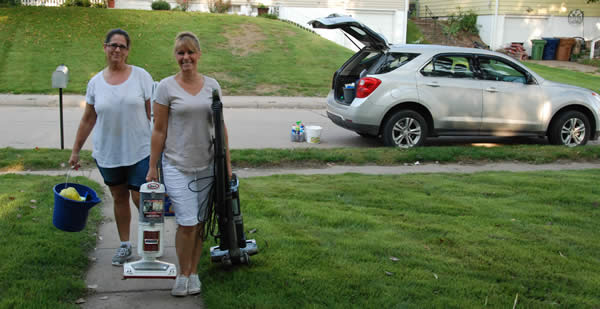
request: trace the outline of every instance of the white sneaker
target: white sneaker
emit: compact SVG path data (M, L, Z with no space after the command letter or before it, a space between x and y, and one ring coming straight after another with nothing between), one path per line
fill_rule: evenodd
M198 274L191 274L189 278L188 289L188 294L190 295L197 294L201 292L201 282L200 282Z
M176 276L176 280L171 292L171 295L176 296L186 296L188 293L188 288L189 278L185 276L181 275Z

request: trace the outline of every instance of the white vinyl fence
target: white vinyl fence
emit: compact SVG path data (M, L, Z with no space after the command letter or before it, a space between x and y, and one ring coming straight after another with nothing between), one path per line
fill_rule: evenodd
M25 6L40 6L57 7L62 5L65 1L66 0L21 0L21 4ZM103 3L104 0L90 0L91 3Z

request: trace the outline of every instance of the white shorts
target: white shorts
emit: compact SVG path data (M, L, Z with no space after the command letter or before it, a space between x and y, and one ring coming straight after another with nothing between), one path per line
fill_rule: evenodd
M207 216L208 204L210 190L214 181L214 168L212 165L203 170L196 172L183 172L174 167L164 160L162 161L164 182L166 190L174 209L176 219L176 223L182 226L194 226L201 222L205 221Z

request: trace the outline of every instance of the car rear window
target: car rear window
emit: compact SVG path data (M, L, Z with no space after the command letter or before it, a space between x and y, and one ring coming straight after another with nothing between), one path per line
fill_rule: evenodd
M368 74L382 74L390 72L404 65L409 62L420 54L412 53L388 53L383 56L378 63L369 70Z

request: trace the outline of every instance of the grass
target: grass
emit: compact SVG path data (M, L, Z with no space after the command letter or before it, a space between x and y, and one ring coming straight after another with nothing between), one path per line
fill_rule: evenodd
M69 66L70 81L64 92L83 94L90 78L105 66L102 44L106 32L113 27L122 27L132 35L132 47L128 62L144 68L157 80L173 74L178 70L172 55L173 39L178 32L185 30L194 31L200 38L204 53L198 69L203 73L218 79L227 95L326 96L329 91L333 73L352 55L352 51L293 25L281 21L264 18L190 12L163 11L114 10L72 7L64 8L28 7L0 8L0 93L57 93L51 87L50 76L60 63ZM596 90L600 77L531 63L525 64L547 79ZM417 27L409 20L407 42L415 42L422 37Z
M322 149L311 148L285 149L235 149L231 150L232 163L234 168L255 167L284 167L307 166L324 166L329 163L344 165L398 165L417 162L424 163L461 163L514 161L535 164L540 164L561 161L600 161L600 147L591 145L572 148L559 146L537 145L516 145L499 147L439 146L422 147L411 149L401 149L384 147L372 148L344 148ZM64 169L70 155L71 150L48 149L44 148L34 149L17 149L8 147L0 149L0 171L47 170ZM87 168L95 168L95 164L89 151L82 151L81 155L82 167Z
M225 271L210 263L205 250L200 269L203 283L203 297L207 308L453 308L511 308L518 293L517 308L546 308L554 306L585 308L599 308L600 263L597 224L600 214L600 190L593 180L600 178L600 170L523 173L491 172L472 174L418 174L399 176L369 176L354 174L330 176L309 176L287 175L243 179L240 190L246 230L257 229L249 237L257 240L260 252L252 258L251 266Z
M203 55L199 64L199 71L218 79L226 95L325 96L329 91L332 73L352 55L351 51L321 37L285 22L263 18L191 12L124 10L113 10L71 7L67 8L34 7L0 8L0 93L57 93L51 86L51 74L59 64L65 64L70 70L69 85L64 91L70 93L84 93L88 80L105 66L102 44L106 33L111 28L120 27L128 31L133 41L128 62L145 68L157 81L178 71L173 55L173 41L178 32L188 30L198 34L203 50Z
M92 208L86 228L82 232L74 233L63 232L52 226L54 198L52 189L54 185L65 182L65 177L60 177L6 174L0 176L0 233L0 296L0 308L78 308L74 301L86 293L84 278L89 262L88 253L95 245L95 231L101 219L99 207ZM87 185L99 193L101 186L81 176L68 181Z
M207 308L350 308L471 308L476 307L509 308L518 294L517 308L545 308L555 306L585 308L598 308L600 300L596 287L600 284L600 245L597 241L597 224L600 214L600 190L593 180L600 178L600 169L596 170L522 173L490 172L470 174L420 174L389 176L370 176L354 174L318 176L283 175L245 179L241 181L240 191L246 231L257 230L248 237L257 240L260 252L252 258L252 264L227 271L209 263L208 247L215 244L212 238L207 242L200 265L203 288L203 299ZM85 295L84 275L88 262L87 253L94 245L94 230L100 215L95 207L85 231L78 233L64 233L52 227L52 185L65 181L63 177L6 174L0 176L0 246L0 308L76 308L74 300ZM99 190L99 185L82 178L76 180Z
M406 42L409 44L428 44L428 41L424 39L423 35L420 30L418 26L416 26L414 22L408 19L407 24L407 35Z
M564 69L553 68L538 64L529 62L523 62L523 64L533 70L541 76L546 79L553 81L577 86L593 90L593 91L600 92L600 76L598 76L581 72L572 71Z
M600 67L600 60L598 59L582 59L584 60L580 60L579 63L586 64L586 65L590 65L598 67Z

